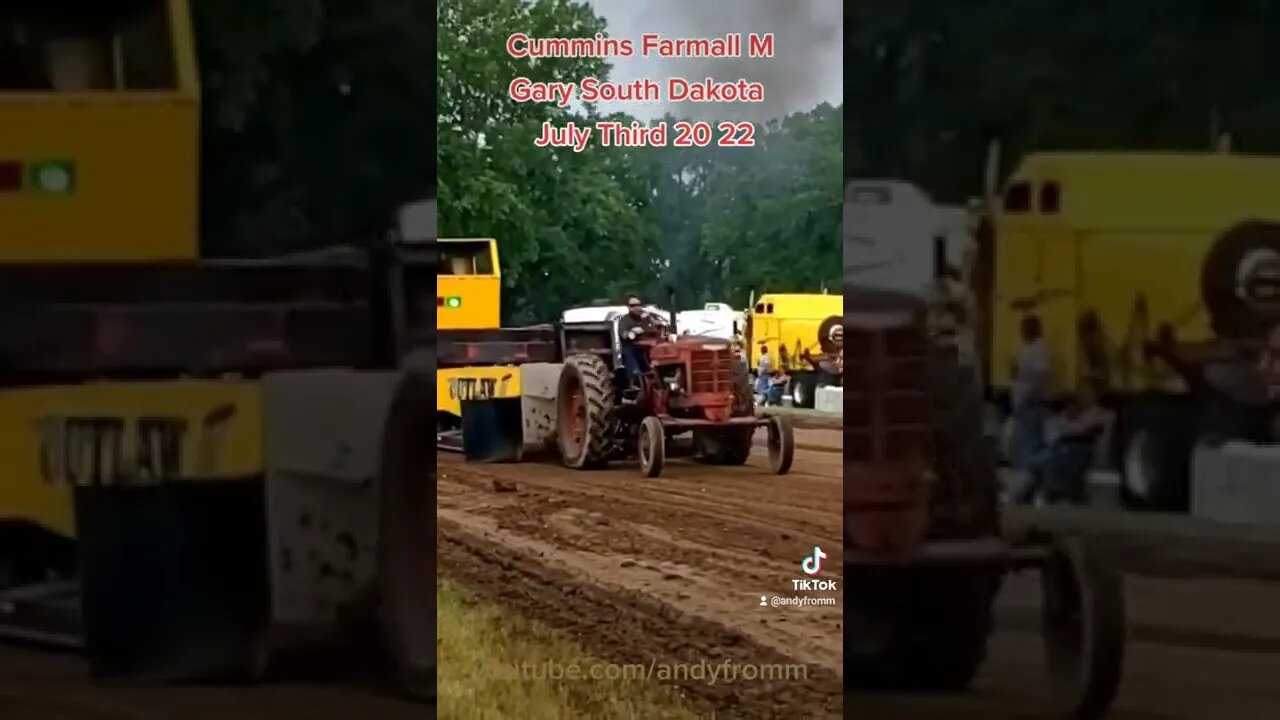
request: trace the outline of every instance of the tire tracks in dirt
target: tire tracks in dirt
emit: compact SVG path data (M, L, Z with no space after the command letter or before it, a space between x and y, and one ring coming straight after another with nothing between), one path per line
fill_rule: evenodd
M286 717L304 717L310 720L349 720L353 718L376 718L380 720L417 720L434 716L435 705L401 701L363 652L333 647L310 653L300 665L274 670L265 681L253 684L160 685L141 682L96 680L92 676L83 657L73 654L8 643L0 645L0 716L6 720L268 720Z
M547 565L503 544L484 541L442 522L437 557L446 575L487 600L512 609L564 632L602 660L622 665L730 662L737 665L794 665L795 659L752 642L731 628L690 615L645 593L586 582L573 572ZM840 717L843 707L842 684L839 676L827 669L809 668L805 678L712 684L690 679L674 679L670 681L699 712L737 718L809 717Z
M827 568L841 568L841 466L839 449L818 442L816 450L799 450L792 475L770 476L757 456L746 467L722 468L675 460L662 478L646 480L625 464L606 471L574 472L546 464L467 465L456 456L438 455L439 566L443 575L504 606L568 632L601 659L622 664L724 662L740 665L806 666L806 677L710 684L698 680L673 681L698 707L730 717L839 717L842 711L842 610L840 592L804 593L792 590L791 578L803 577L798 564L818 544L829 554ZM792 608L759 607L764 595L807 595L833 598L835 606Z

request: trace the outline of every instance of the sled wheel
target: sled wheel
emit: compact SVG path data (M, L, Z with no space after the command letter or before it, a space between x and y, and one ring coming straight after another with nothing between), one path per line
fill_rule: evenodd
M789 472L794 458L795 444L793 428L789 418L779 415L771 415L769 419L767 444L770 467L773 473L779 475L784 475Z
M641 468L645 477L653 478L661 474L665 461L665 431L661 421L657 417L649 416L644 418L639 428L638 451Z
M1106 564L1079 538L1062 538L1054 542L1048 562L1042 571L1044 599L1043 630L1050 685L1062 716L1078 720L1094 720L1104 716L1117 694L1123 664L1126 628L1122 579L1118 572Z

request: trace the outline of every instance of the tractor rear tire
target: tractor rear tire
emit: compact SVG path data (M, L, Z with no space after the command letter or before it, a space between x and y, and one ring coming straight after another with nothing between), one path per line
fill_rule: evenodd
M610 433L614 406L614 393L611 370L598 356L587 354L574 354L566 359L559 381L557 396L557 443L562 463L572 469L586 469L603 467L608 461L612 446Z

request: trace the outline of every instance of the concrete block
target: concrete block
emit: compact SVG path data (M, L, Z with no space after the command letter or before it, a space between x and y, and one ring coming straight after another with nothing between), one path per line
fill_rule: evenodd
M1089 505L1092 507L1110 509L1120 509L1122 505L1121 492L1121 475L1114 470L1098 469L1089 472L1087 478Z
M1231 442L1217 448L1198 446L1193 455L1191 499L1191 513L1195 516L1221 522L1273 525L1280 525L1280 446L1260 445L1241 442Z
M838 414L842 414L843 410L843 388L838 386L823 386L816 389L815 398L814 409L823 412Z

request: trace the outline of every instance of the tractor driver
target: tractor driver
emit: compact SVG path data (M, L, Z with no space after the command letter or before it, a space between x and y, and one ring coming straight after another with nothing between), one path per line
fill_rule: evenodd
M622 362L627 374L629 384L634 388L639 388L641 375L647 370L648 360L644 347L635 342L645 335L654 331L655 327L652 321L645 312L643 300L636 295L628 295L627 300L627 313L618 320L618 329Z

